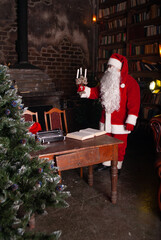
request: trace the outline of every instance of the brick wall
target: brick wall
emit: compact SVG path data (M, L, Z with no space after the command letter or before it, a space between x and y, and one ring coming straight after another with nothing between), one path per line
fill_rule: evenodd
M79 7L76 1L72 0L64 5L64 1L54 0L45 1L41 0L37 1L33 0L28 0L28 30L29 34L28 39L28 59L29 63L43 70L48 74L55 86L57 91L64 91L64 98L69 98L72 96L76 95L76 88L75 83L76 69L80 67L87 68L89 73L91 66L91 60L92 44L91 40L92 32L92 28L90 20L92 9L89 2L85 0L79 1ZM17 0L0 1L1 16L0 14L0 63L13 65L17 62L18 58L16 50L17 30L17 21L16 17L17 5ZM37 83L41 85L41 82Z
M16 44L15 42L17 38L17 30L16 11L16 0L11 0L13 1L8 1L8 3L5 1L0 2L0 7L1 11L0 18L0 63L3 64L15 63L17 61Z
M35 49L33 48L29 48L29 62L34 65L39 67L47 73L55 83L56 89L60 91L60 90L64 92L64 96L70 96L76 93L75 85L76 69L80 67L81 66L85 68L87 65L87 63L85 55L80 46L72 44L67 38L65 38L57 45L57 49L56 50L53 46L49 46L45 48L43 47L39 52Z

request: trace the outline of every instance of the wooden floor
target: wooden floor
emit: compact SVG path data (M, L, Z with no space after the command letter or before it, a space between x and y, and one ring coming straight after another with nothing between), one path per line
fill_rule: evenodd
M156 172L154 168L154 163L155 155L153 142L151 132L145 132L143 128L138 129L128 137L128 146L121 174L118 180L118 200L116 205L113 205L110 201L110 172L106 170L102 172L94 172L94 184L91 188L87 183L87 168L84 169L84 179L80 179L79 174L79 169L62 172L63 184L67 185L67 190L71 191L71 197L66 201L69 203L69 207L65 209L48 209L48 215L44 216L36 216L36 226L35 231L42 231L50 233L54 231L61 230L62 232L60 240L145 240L161 240L161 223L157 203L157 192L158 180Z

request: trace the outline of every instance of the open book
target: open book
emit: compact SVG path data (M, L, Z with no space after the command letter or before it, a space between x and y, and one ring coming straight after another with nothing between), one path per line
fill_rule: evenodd
M71 138L79 140L84 140L92 138L96 136L99 136L105 134L106 132L101 130L89 128L85 128L87 129L83 129L75 132L69 133L65 136L68 138Z

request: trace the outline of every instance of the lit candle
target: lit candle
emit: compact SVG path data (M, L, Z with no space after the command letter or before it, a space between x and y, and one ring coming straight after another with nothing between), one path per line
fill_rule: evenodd
M80 68L80 77L82 74L82 68Z
M84 77L86 78L87 74L87 69L85 69Z
M79 77L79 69L77 69L76 79L77 78Z

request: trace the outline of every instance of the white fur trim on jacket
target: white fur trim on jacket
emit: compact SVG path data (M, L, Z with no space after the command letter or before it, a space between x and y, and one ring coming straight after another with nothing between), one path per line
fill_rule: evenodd
M103 131L105 130L105 124L101 122L99 122L99 129Z
M83 98L89 98L91 91L91 89L89 87L85 86L85 89L83 93L80 93L80 97Z
M122 64L120 61L114 58L110 58L108 62L108 65L110 65L114 66L120 70L121 70Z
M118 134L128 134L132 131L128 131L126 130L124 125L114 124L116 125L112 124L111 123L111 114L105 113L105 129L104 129L107 133Z
M111 114L105 113L105 130L106 132L111 133Z
M125 126L123 125L111 125L111 122L108 128L105 126L107 125L101 122L99 122L99 129L103 131L106 131L107 133L120 134L128 134L132 131L129 131L125 130Z
M132 131L129 131L125 129L125 125L111 125L111 133L116 134L128 134Z
M137 116L130 114L129 114L127 118L125 123L128 123L134 125L136 124Z

